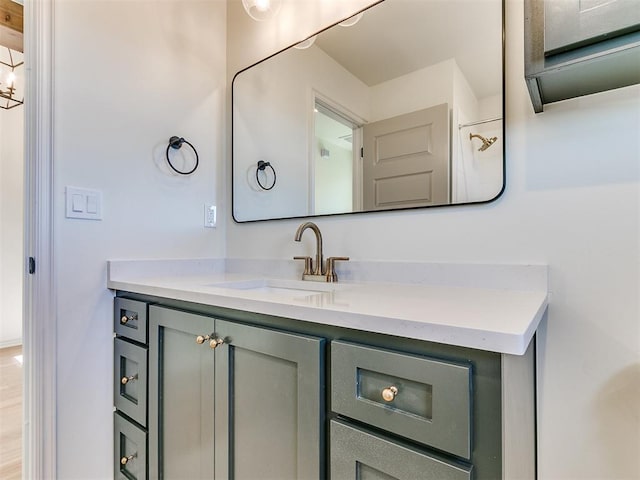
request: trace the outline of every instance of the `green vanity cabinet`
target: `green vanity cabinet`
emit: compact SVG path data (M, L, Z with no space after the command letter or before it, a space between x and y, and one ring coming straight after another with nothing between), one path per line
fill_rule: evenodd
M340 420L331 420L330 425L331 457L331 480L414 480L418 479L433 480L470 480L472 467L462 464L458 465L438 458L410 445L394 441L383 435L379 435L356 427Z
M115 299L114 381L115 479L352 480L444 480L535 479L535 346L532 342L524 356L508 355L286 318L121 291Z
M322 339L226 321L207 316L151 305L149 309L149 478L182 479L251 479L262 478L285 479L320 479L322 470L322 398L323 385L321 373L323 343Z
M471 427L472 403L472 362L450 362L334 340L331 349L331 409L341 417L332 420L330 426L331 480L384 479L411 480L417 478L428 480L470 480L473 466L469 462L473 448ZM443 457L429 446L448 455Z
M197 336L211 334L214 330L214 318L149 306L149 479L173 479L188 478L193 480L214 478L214 371L215 353L206 343L196 344Z
M217 348L215 372L216 384L216 478L255 479L324 479L324 428L322 423L324 419L324 354L324 340L320 338L257 327L228 321L216 320L216 332L226 343Z

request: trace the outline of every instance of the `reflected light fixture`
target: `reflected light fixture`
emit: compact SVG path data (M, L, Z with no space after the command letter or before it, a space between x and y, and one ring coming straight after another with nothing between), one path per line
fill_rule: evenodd
M317 37L317 35L308 38L294 45L294 48L301 49L306 49L312 46L315 41Z
M21 60L22 56L19 52L15 52L8 48L0 48L0 108L7 110L18 106L24 104L24 93L22 73L20 68L25 63Z
M339 25L345 27L349 27L355 25L363 16L364 12L360 12L360 13L348 18L342 22L339 23Z
M274 17L278 12L281 6L282 0L242 0L242 3L245 10L250 17L257 21L267 20Z

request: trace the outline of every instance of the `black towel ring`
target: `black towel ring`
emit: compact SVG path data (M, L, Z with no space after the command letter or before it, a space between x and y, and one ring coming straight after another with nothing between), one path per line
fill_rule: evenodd
M256 176L256 180L259 186L264 190L271 190L275 186L276 182L276 173L274 167L268 162L261 160L257 162ZM273 174L273 180L270 186L266 187L260 180L259 176L259 172L263 170L263 173L268 166L270 168ZM265 174L266 177L266 171Z
M172 170L179 174L184 175L188 175L193 173L197 168L199 164L199 159L198 154L194 146L189 142L182 137L172 136L169 141L166 151L166 158L168 163ZM190 146L193 151L195 155L195 165L191 170L187 171L182 171L177 169L172 163L169 157L170 148L177 149L181 149L183 142Z

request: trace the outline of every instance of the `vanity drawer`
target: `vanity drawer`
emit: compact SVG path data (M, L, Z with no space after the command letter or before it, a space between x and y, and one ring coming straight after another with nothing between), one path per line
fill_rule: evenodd
M394 442L381 436L375 435L337 420L331 420L330 425L330 471L332 480L380 479L389 480L414 480L418 479L439 480L471 480L471 467L465 465L451 463Z
M135 341L146 344L147 342L147 304L143 302L117 297L114 300L114 330L116 335L128 338Z
M116 408L143 426L146 426L147 410L147 349L118 338L114 338L114 404Z
M336 341L331 344L331 390L332 411L464 458L469 460L471 453L471 364L452 363L343 342Z
M147 436L146 432L133 424L117 413L114 413L114 426L115 430L114 439L114 478L126 480L146 480L147 476Z

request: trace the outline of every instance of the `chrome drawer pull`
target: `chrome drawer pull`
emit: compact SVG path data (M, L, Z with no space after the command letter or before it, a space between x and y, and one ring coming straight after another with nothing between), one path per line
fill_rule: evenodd
M121 378L121 384L124 385L125 385L131 381L136 380L138 379L138 375L136 372L136 374L129 376L125 376Z
M382 394L381 394L384 401L389 402L393 401L398 393L398 388L394 386L390 386L382 390Z
M134 453L128 456L123 456L120 460L121 465L125 466L128 462L137 457L137 453Z

